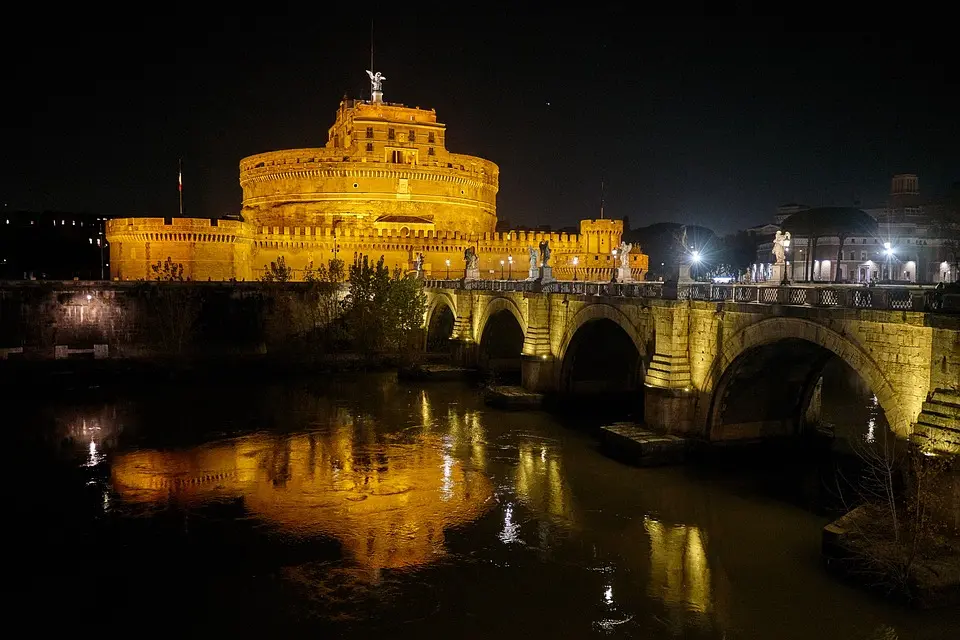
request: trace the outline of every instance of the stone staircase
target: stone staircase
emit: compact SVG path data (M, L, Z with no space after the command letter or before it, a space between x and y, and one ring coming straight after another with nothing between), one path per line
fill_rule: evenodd
M913 435L919 442L930 445L933 449L944 452L960 454L960 391L941 389L936 389L922 405L922 410L916 422Z

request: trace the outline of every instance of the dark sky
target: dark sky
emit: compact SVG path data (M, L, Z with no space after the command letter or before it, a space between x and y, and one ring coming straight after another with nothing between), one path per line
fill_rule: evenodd
M931 25L897 19L896 30L872 33L814 32L828 9L804 4L806 15L786 18L713 17L655 18L591 3L575 13L527 13L483 4L457 15L438 7L413 16L381 11L375 23L377 68L385 74L385 100L435 109L448 127L448 149L490 159L500 165L499 216L515 223L565 226L598 214L601 177L605 180L607 217L629 216L633 227L665 220L701 224L722 232L771 220L774 208L783 203L882 205L893 172L918 172L922 191L933 197L960 178L960 101L952 37L937 34ZM239 212L238 161L245 155L283 148L323 146L341 96L368 97L370 5L342 13L244 15L217 19L193 14L186 3L167 4L132 19L86 13L60 14L42 32L13 34L2 45L7 70L0 195L8 209L48 209L151 216L175 215L177 158L184 158L185 213L203 217Z

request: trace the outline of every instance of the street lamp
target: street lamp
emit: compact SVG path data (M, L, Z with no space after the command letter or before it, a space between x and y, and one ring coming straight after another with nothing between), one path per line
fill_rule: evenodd
M504 267L505 261L501 259L500 261L501 271L501 278L499 279L503 280L504 271Z
M612 249L613 262L613 266L612 277L611 282L617 282L617 249Z
M577 282L577 269L579 261L579 260L578 256L574 256L572 260L574 269L574 275L573 280Z
M446 258L445 262L446 266L446 279L449 280L450 278L449 269L450 271L450 260Z
M508 280L512 280L512 272L513 256L509 254L508 259Z

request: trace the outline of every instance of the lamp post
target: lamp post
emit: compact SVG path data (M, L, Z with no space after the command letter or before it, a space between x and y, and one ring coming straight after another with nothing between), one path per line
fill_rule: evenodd
M611 282L616 283L617 281L617 268L616 263L617 257L617 249L613 249L612 252L613 260L613 264L612 277Z
M508 280L512 280L512 272L513 256L509 254L508 259Z
M503 260L501 260L500 263L500 279L503 280Z
M788 270L790 263L787 259L784 266L782 280L781 284L789 284ZM791 241L790 238L784 238L783 245L785 253L788 253L789 251Z
M578 256L574 256L572 260L574 269L574 275L573 280L577 282L577 271L578 263L579 261Z
M449 280L450 278L450 260L446 258L445 262L446 266L446 279Z

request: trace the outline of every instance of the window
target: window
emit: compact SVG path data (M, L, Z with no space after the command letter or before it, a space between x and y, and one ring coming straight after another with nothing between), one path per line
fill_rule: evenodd
M366 143L366 150L367 152L371 152L374 150L373 143Z
M388 139L391 140L395 140L395 132L394 128L389 128L388 131Z
M374 137L373 132L373 127L367 127L366 130L366 138L372 138Z
M411 129L409 132L408 137L408 141L412 143L415 142L416 138L416 134L415 130Z
M861 261L866 261L867 259L867 252L863 251L861 251Z
M852 250L849 254L849 260L855 260L855 254Z
M431 131L431 132L428 133L428 143L433 144L435 143L435 133Z
M433 147L429 147L428 150L428 155L430 156L434 156L435 154L434 148Z

